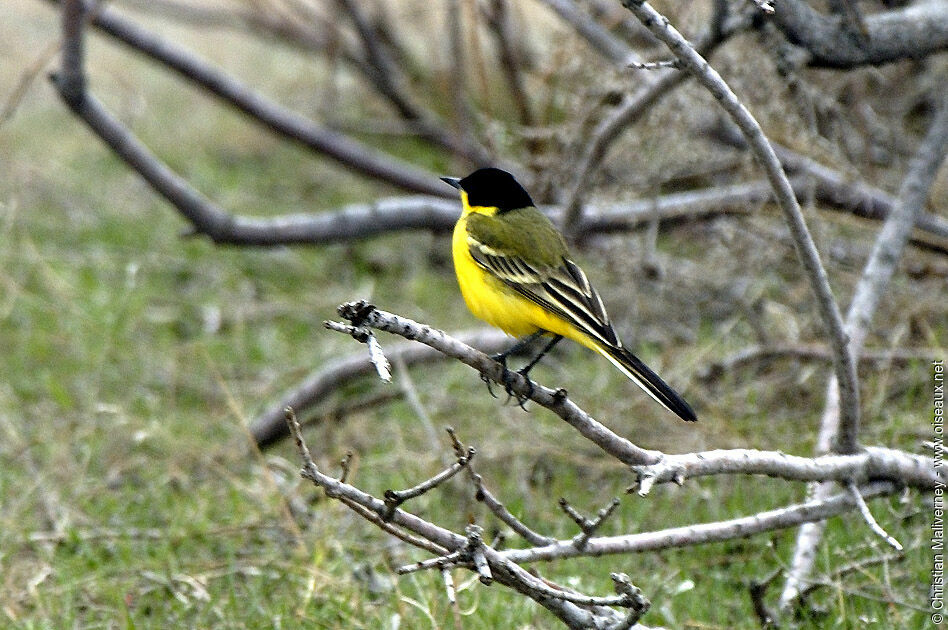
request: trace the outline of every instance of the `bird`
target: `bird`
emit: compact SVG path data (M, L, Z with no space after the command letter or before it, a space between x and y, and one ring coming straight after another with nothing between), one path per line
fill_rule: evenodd
M507 393L511 395L506 358L541 336L552 337L544 349L518 373L526 377L531 368L564 337L589 348L603 356L657 402L686 421L695 421L697 417L691 406L680 395L623 345L598 294L583 271L574 261L563 236L552 222L537 208L529 194L512 174L497 168L486 166L462 178L442 177L442 181L459 190L462 212L453 229L452 255L460 291L467 306L474 315L520 340L507 350L492 357L502 363Z

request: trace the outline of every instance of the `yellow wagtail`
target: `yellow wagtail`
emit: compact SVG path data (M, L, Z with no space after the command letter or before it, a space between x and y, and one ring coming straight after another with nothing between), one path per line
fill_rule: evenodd
M539 336L553 336L547 346L518 373L525 375L561 338L566 337L600 353L659 403L686 421L698 419L689 404L656 374L622 345L598 295L579 266L572 261L563 237L549 219L536 208L530 196L511 174L497 168L482 168L462 179L443 177L444 181L460 191L463 210L453 232L453 258L460 289L467 305L474 315L516 337L525 337L507 351L493 357L506 365L506 357Z

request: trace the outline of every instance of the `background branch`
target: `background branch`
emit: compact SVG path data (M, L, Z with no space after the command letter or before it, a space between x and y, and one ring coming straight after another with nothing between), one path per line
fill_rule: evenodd
M119 15L108 6L99 6L93 14L91 24L105 33L169 68L262 124L274 132L299 143L316 152L331 158L353 170L407 190L448 198L452 197L437 180L437 176L383 154L340 133L324 128L296 113L279 106L180 47L151 33Z
M863 20L865 31L863 37L853 37L845 22L834 16L830 17L820 14L804 0L786 0L778 3L779 9L773 14L773 20L790 42L805 48L810 55L809 66L844 69L866 64L877 65L908 59L918 59L948 48L948 15L945 11L943 2L937 0L922 2L868 16Z
M623 0L623 4L666 45L696 79L707 88L741 130L768 176L793 238L797 253L806 271L818 304L820 315L834 353L834 366L841 396L840 411L846 426L858 427L860 412L856 367L853 355L847 348L848 341L840 312L829 283L827 274L789 182L774 151L759 124L720 76L665 18L642 0Z
M857 355L861 352L873 318L890 279L894 273L917 216L923 211L934 177L948 150L948 97L941 93L941 101L925 137L909 166L894 208L880 230L850 304L846 324L847 334L851 336L853 353ZM824 524L815 523L802 528L798 533L789 572L780 597L781 608L786 611L799 594L812 570L817 548L824 530ZM855 443L856 429L840 411L838 382L831 376L827 386L826 401L817 442L817 452L826 452L836 444L844 448ZM811 491L818 498L832 492L829 484L821 484Z

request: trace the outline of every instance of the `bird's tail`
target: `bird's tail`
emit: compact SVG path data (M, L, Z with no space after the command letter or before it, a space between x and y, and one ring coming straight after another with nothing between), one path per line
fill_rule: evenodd
M621 346L601 346L597 345L595 349L608 359L629 378L659 403L686 421L696 421L697 417L690 405L655 373L633 354Z

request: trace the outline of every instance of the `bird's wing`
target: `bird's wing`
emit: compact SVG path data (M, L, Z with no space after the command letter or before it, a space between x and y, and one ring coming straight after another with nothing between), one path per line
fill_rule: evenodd
M522 256L490 246L469 235L468 244L471 255L478 264L489 273L528 299L560 316L594 339L608 347L617 347L621 345L608 317L601 299L580 267L566 257L561 257L558 265L543 265L527 263Z

